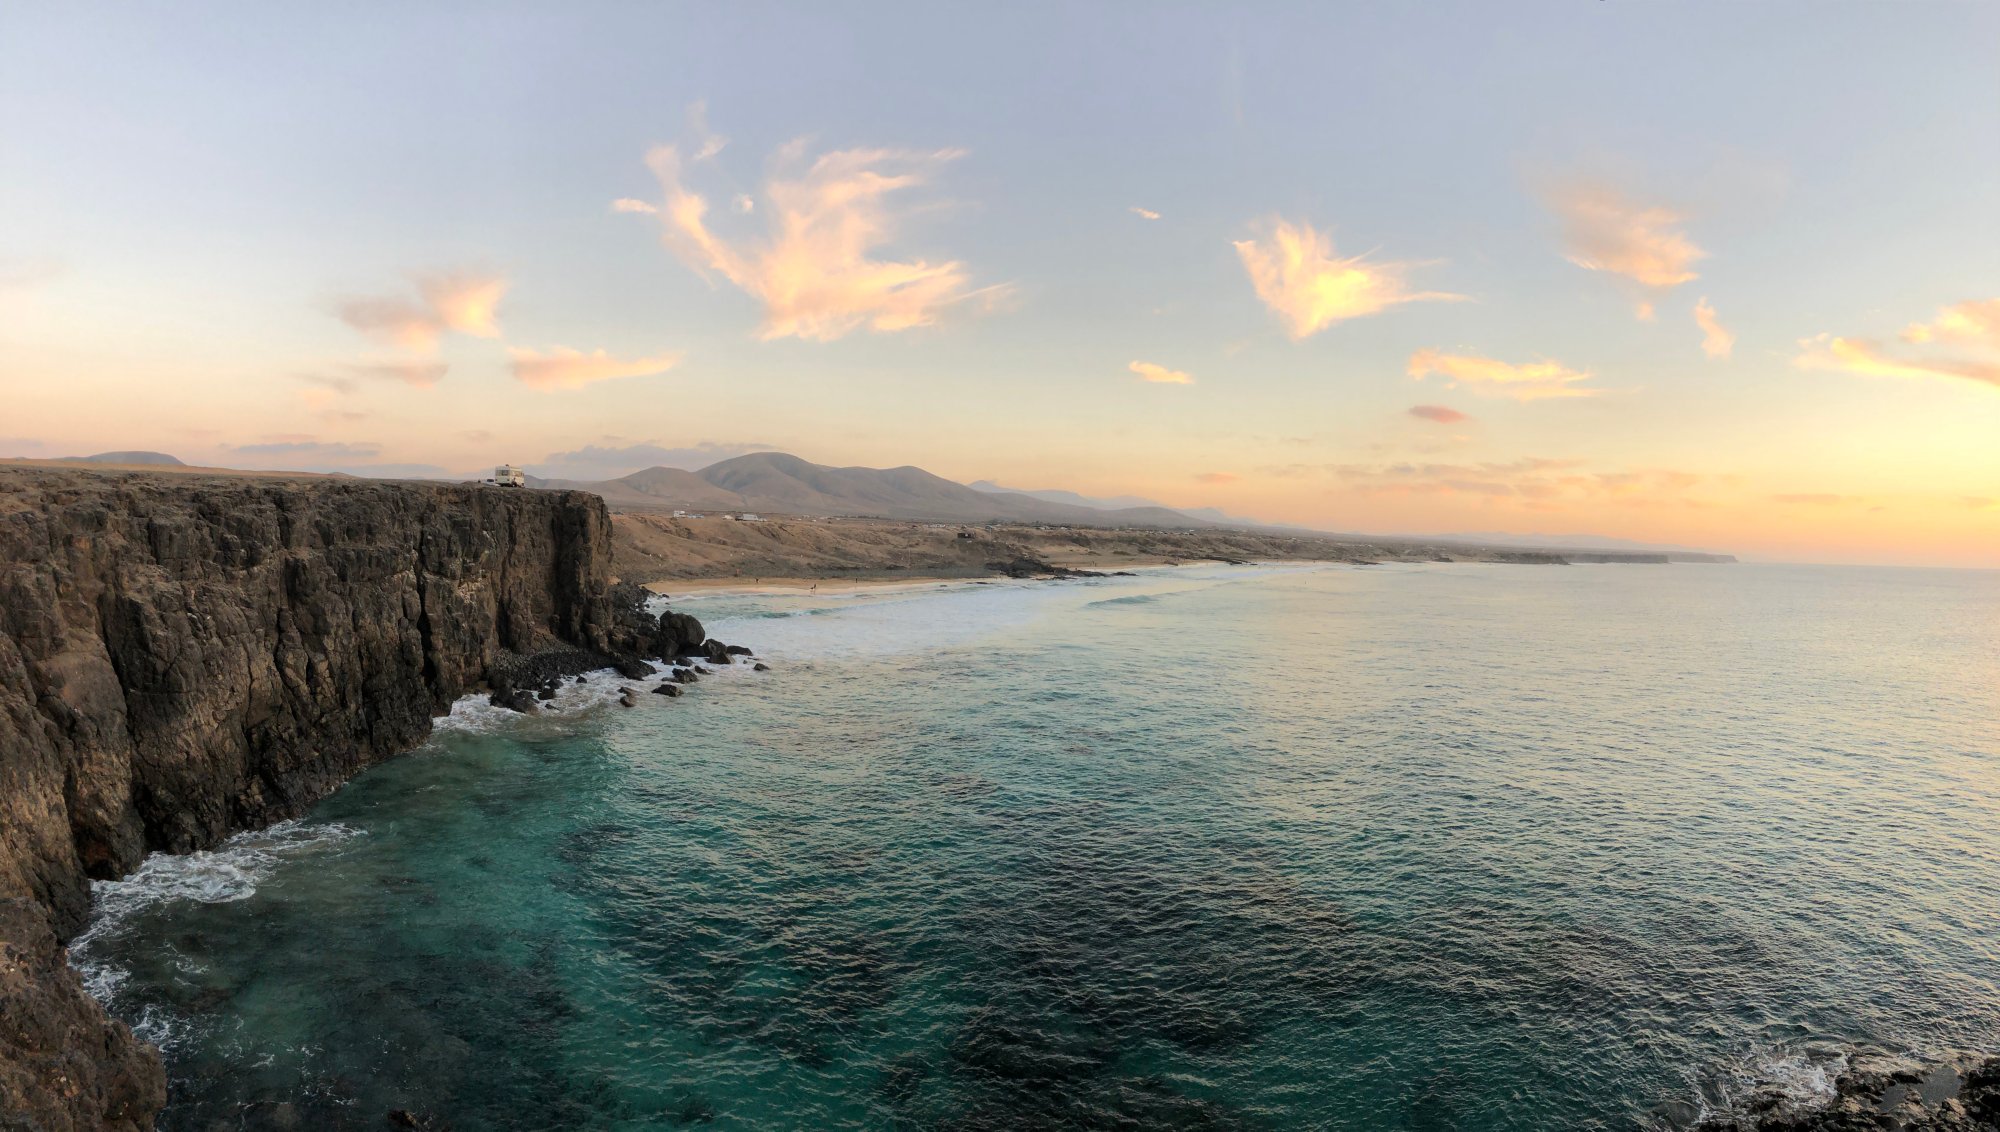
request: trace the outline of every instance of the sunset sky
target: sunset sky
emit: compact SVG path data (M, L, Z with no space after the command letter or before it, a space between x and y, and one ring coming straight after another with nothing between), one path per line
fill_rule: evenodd
M462 476L504 460L584 479L774 447L827 464L918 465L954 479L1147 498L1341 531L1585 533L1786 560L2000 566L2000 3L1569 3L1268 5L821 5L10 5L0 17L0 457L148 448L202 464Z

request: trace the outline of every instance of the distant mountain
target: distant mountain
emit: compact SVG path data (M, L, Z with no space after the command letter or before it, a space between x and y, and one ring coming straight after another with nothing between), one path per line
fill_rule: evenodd
M978 480L969 485L974 490L995 494L1014 494L1027 496L1045 501L1104 510L1126 509L1138 507L1166 507L1157 501L1135 496L1119 496L1107 498L1091 498L1072 491L1053 489L1021 489L1004 487L991 480Z
M1695 548L1666 544L1656 544L1593 534L1517 534L1502 532L1473 532L1442 534L1424 537L1440 540L1499 546L1581 550L1588 549L1682 553L1709 553Z
M530 479L531 487L579 489L599 493L613 508L628 510L746 511L815 516L858 516L954 523L1001 521L1101 526L1204 527L1219 525L1152 504L1107 509L1055 501L1028 494L979 490L910 466L886 469L824 466L783 453L756 452L724 460L694 472L665 467L651 468L616 479L597 482Z
M1029 490L1003 487L990 480L980 480L968 485L976 490L991 493L1008 493L1028 496L1045 501L1102 510L1128 510L1138 508L1153 508L1171 510L1178 514L1216 525L1249 528L1278 528L1304 530L1289 524L1272 523L1245 517L1231 515L1218 508L1187 508L1171 509L1157 501L1134 496L1119 496L1107 498L1088 497L1075 492L1056 489Z
M117 451L85 456L60 458L69 462L116 464L185 466L183 462L174 456L162 453L149 451Z

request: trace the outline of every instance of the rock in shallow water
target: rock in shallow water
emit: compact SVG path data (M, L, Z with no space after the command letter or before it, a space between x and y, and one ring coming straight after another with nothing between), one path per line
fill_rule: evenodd
M2000 1132L2000 1058L1963 1057L1926 1062L1876 1052L1856 1054L1834 1081L1834 1096L1822 1106L1801 1109L1790 1094L1776 1087L1759 1090L1744 1098L1735 1113L1695 1122L1692 1132Z

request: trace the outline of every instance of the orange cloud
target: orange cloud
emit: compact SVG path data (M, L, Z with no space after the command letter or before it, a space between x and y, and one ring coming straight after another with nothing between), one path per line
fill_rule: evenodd
M545 391L576 389L601 381L663 373L678 363L680 355L672 354L627 360L613 357L601 349L587 353L559 346L545 352L519 347L508 347L514 378L531 387Z
M1128 365L1128 369L1150 383L1177 384L1192 384L1195 380L1187 373L1178 371L1150 362L1135 360Z
M427 307L444 328L474 337L495 338L501 334L496 319L496 307L509 285L504 278L469 274L442 274L419 278L418 285Z
M1902 332L1903 339L1914 344L1941 341L1965 342L2000 349L2000 299L1968 301L1943 309L1932 322L1912 324Z
M698 271L715 273L764 304L765 319L759 335L766 340L789 337L830 342L862 327L881 333L932 324L945 309L979 295L995 296L999 289L970 290L967 270L961 262L879 258L877 250L893 239L897 225L887 201L891 194L924 184L940 166L962 155L956 150L917 152L857 148L826 153L793 173L806 159L802 142L781 148L774 163L778 170L763 188L769 234L762 240L725 238L708 225L709 200L683 184L684 165L713 157L721 142L710 135L687 163L676 146L659 147L647 157L665 195L659 207L628 200L616 202L613 209L658 214L665 243Z
M348 372L358 377L394 381L421 388L428 388L436 385L448 371L448 364L440 362L379 362L344 366Z
M1575 388L1575 383L1591 379L1592 373L1568 369L1552 360L1518 365L1480 357L1445 354L1433 349L1422 349L1412 354L1407 366L1407 374L1416 381L1434 373L1447 378L1455 385L1463 384L1476 394L1524 401L1592 396L1600 390Z
M1562 222L1566 259L1582 268L1619 275L1649 292L1663 291L1698 278L1691 265L1708 254L1676 227L1683 217L1665 208L1643 206L1602 185L1573 184L1548 194L1547 202ZM1643 296L1638 302L1639 318L1652 319L1652 302Z
M1442 405L1416 405L1407 410L1408 415L1421 419L1442 424L1453 424L1469 420L1469 414Z
M1339 321L1376 314L1392 306L1419 301L1460 301L1466 296L1437 292L1410 292L1403 277L1417 264L1368 262L1365 257L1335 258L1331 239L1303 223L1294 225L1280 218L1269 221L1267 233L1261 238L1233 242L1260 299L1285 322L1290 337L1299 341Z
M1130 206L1129 211L1143 219L1151 221L1161 219L1161 213L1152 210L1137 206Z
M1715 310L1704 296L1697 303L1694 309L1694 318L1697 325L1704 333L1702 348L1709 358L1727 358L1732 352L1736 336L1720 325Z
M1801 341L1802 353L1793 361L1800 368L1836 370L1877 377L1962 379L2000 386L2000 362L1968 359L1898 359L1885 354L1878 343L1863 339L1850 339L1822 335Z
M1223 472L1210 472L1200 474L1195 477L1198 482L1218 485L1236 482L1239 478L1236 474Z
M337 316L355 330L397 347L427 353L436 349L440 332L440 324L422 304L410 300L395 298L357 298L343 301L337 308Z
M505 278L471 273L441 273L419 276L415 280L420 299L400 297L363 297L344 300L336 305L336 315L354 329L389 344L414 352L429 353L435 350L443 333L448 330L479 337L497 337L500 333L496 318L497 303L508 287Z

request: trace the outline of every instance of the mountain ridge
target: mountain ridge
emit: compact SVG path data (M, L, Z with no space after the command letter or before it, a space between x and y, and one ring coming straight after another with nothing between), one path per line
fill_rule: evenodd
M1065 525L1209 528L1224 525L1157 505L1105 508L1054 501L1024 493L977 489L911 465L883 468L826 466L783 452L754 452L723 460L695 471L659 466L601 482L529 478L529 487L597 492L615 509L642 511L676 510L760 512L815 517L863 517L950 523L1020 522Z

